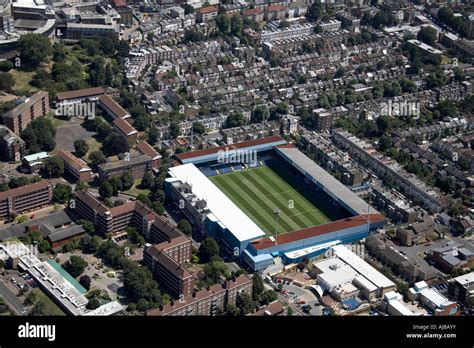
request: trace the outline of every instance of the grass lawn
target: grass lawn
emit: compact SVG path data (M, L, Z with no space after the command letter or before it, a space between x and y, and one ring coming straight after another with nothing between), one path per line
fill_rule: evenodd
M45 305L45 315L60 316L65 316L65 313L40 289L36 288L31 291L35 293L37 302L43 302Z
M139 194L143 194L148 196L150 194L150 190L148 189L140 189L136 186L139 186L141 183L142 179L140 178L141 179L136 179L133 185L129 190L125 191L123 191L123 193L134 196L138 196Z
M15 80L14 91L29 91L34 92L38 90L37 88L30 85L29 83L32 79L35 73L34 71L32 72L21 71L15 70L11 70L10 72Z
M321 224L332 221L317 208L313 204L269 167L263 166L258 168L249 169L232 173L214 176L209 178L216 185L245 213L261 228L269 235L274 234L276 223L274 209L280 209L278 229L278 233L283 233Z
M102 146L102 144L97 141L94 137L92 137L88 139L86 141L89 147L89 150L84 159L89 162L89 154L95 151L101 150Z

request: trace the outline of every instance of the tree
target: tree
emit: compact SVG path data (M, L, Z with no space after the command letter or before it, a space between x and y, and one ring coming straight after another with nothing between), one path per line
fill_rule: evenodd
M191 236L192 232L192 227L188 220L184 219L183 219L179 221L177 226L179 230L180 230L186 235Z
M306 17L311 21L318 21L321 17L322 9L322 5L320 1L318 0L316 0L309 8L306 14Z
M175 121L174 121L170 123L169 129L170 137L172 138L176 138L180 135L180 131L179 124Z
M219 254L219 247L216 241L211 237L207 237L201 244L199 248L199 256L202 262L209 262L210 258Z
M8 60L0 62L0 71L8 72L10 70L14 68L14 64L11 61Z
M98 150L96 151L94 151L89 154L89 160L92 166L96 168L101 164L106 162L106 159L102 151Z
M44 168L45 172L47 173L50 178L57 177L58 177L64 174L64 162L61 158L57 156L52 156L54 157L50 157L45 161Z
M64 269L72 276L75 278L81 275L84 271L88 264L85 260L78 256L74 255L70 257L70 258L64 265Z
M154 182L154 178L153 174L149 171L146 171L142 177L141 186L146 189L151 189L153 186Z
M238 307L232 304L228 304L226 308L226 310L225 315L230 316L238 316L240 315L240 311Z
M186 3L181 5L185 11L185 15L191 14L195 12L195 9L190 5Z
M233 35L240 36L243 28L243 22L241 16L232 16L231 21L231 32Z
M148 142L152 145L156 144L159 136L159 132L157 128L155 127L151 127L148 132Z
M93 254L97 252L99 250L101 242L101 238L97 236L89 237L91 236L87 235L80 239L80 241L81 247L84 253L89 254Z
M237 297L236 301L236 305L240 310L242 315L246 315L252 312L255 307L255 303L250 296L246 293L240 293Z
M46 61L48 56L52 53L52 47L49 39L45 36L38 34L29 33L21 36L18 42L22 65L28 68L33 69L37 68L40 64Z
M84 275L80 277L79 282L86 290L89 290L90 288L91 283L91 279L88 275Z
M6 91L7 92L11 92L15 84L15 81L13 77L10 73L6 72L0 72L0 90Z
M113 188L111 184L109 182L105 181L103 182L102 182L99 188L99 194L102 199L104 199L112 197L113 193Z
M220 32L225 35L229 31L230 23L229 18L226 14L220 13L215 19L216 25Z
M75 153L77 157L82 157L86 155L89 150L89 147L86 141L82 139L79 139L74 142Z
M134 183L134 179L133 175L129 172L125 172L121 177L122 184L122 188L124 191L128 190L132 187Z
M96 309L100 307L100 303L99 299L95 298L90 299L86 306L86 308L92 310Z
M276 112L279 114L287 114L289 109L288 104L284 103L286 102L282 102L277 105Z
M121 177L117 176L114 176L108 181L111 186L112 186L113 190L113 195L117 195L119 191L122 191L123 189L123 185Z
M265 119L269 119L268 118L269 113L267 107L263 105L259 105L253 110L252 115L252 122L261 122Z
M263 281L260 275L256 273L255 273L252 279L253 283L252 290L252 295L254 300L258 300L263 292L265 290Z
M69 202L69 201L72 197L72 190L70 186L69 185L61 184L57 184L55 188L53 190L53 202L56 203L61 203L63 204Z
M130 146L126 138L116 132L114 132L108 136L105 140L103 146L104 152L111 155L116 155L120 153L124 153L128 151L130 148Z
M160 215L163 215L165 211L163 204L159 202L153 202L151 208L152 206L153 211Z
M51 246L47 239L42 239L38 246L39 250L41 253L45 253L51 250Z
M199 122L195 122L194 124L193 122L193 132L194 132L198 134L204 134L206 132L206 128L203 124Z
M437 30L431 27L427 26L426 27L422 27L419 31L417 35L417 39L429 45L432 45L436 42L437 38Z

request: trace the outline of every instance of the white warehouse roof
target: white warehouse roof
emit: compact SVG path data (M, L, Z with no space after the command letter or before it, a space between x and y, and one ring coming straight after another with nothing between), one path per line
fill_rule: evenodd
M337 245L332 247L333 250L336 256L340 258L349 265L366 278L372 283L379 288L388 288L396 285L389 279L369 264L350 250L343 245Z

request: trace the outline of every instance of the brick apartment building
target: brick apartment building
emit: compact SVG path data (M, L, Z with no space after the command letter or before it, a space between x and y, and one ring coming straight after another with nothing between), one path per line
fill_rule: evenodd
M123 120L128 118L132 116L113 99L107 95L103 95L98 99L99 103L99 106L106 111L108 115L112 117L114 119L118 119L118 118Z
M60 106L73 104L85 102L95 102L103 95L107 93L106 89L99 87L94 87L92 88L88 88L77 90L57 93L56 98L56 107L60 107Z
M25 100L25 101L8 112L3 115L3 122L10 130L19 135L28 125L31 121L44 116L50 111L49 104L49 97L47 92L43 91L40 91Z
M191 295L194 289L194 275L181 265L190 260L192 251L190 239L184 236L180 237L155 245L145 250L143 259L145 264L149 267L153 274L160 284L168 290L170 294L177 298L181 296L187 296Z
M92 170L85 161L73 155L71 152L67 151L60 150L57 154L64 162L64 168L66 173L72 177L75 181L80 182L89 182L92 178Z
M138 141L137 145L136 146L136 150L142 154L151 157L152 160L151 165L152 169L158 169L161 165L162 161L162 157L150 144L145 141Z
M149 207L138 201L130 201L116 207L110 208L101 202L85 190L75 193L75 210L77 214L93 223L99 233L105 234L110 233L116 233L124 231L129 226L136 227L139 232L143 234L146 238L150 238L152 224L157 219L164 219L152 211Z
M100 180L107 180L114 176L118 176L128 172L136 179L142 178L145 172L148 171L156 170L161 162L161 156L155 151L154 155L151 151L141 152L138 148L130 154L130 157L115 161L111 161L101 164L98 170Z
M25 142L21 138L11 131L8 127L4 126L0 126L0 156L3 161L14 161L19 162L25 154Z
M171 301L167 304L151 310L147 311L146 316L187 316L202 315L209 316L216 315L220 309L224 308L229 304L234 304L239 293L245 293L251 296L252 290L252 280L246 275L241 275L221 284L216 284L205 288L199 291L194 291L191 295L185 296L179 301Z
M113 129L116 131L126 139L129 143L129 144L133 144L137 142L138 136L138 131L128 122L123 119L119 118L116 118L112 123Z
M197 22L205 22L210 21L216 17L218 13L218 8L215 6L208 6L200 8L197 12L196 17Z
M0 192L0 219L7 219L11 213L20 214L30 211L36 210L40 208L51 204L53 189L52 185L47 180L42 180L42 181L35 183L12 189L6 191Z

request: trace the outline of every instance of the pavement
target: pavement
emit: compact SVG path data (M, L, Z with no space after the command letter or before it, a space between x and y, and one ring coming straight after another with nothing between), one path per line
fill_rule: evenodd
M286 304L293 309L294 313L301 315L307 315L309 314L303 312L300 305L297 304L297 301L302 300L306 301L304 305L310 305L310 310L309 315L313 316L322 316L322 307L319 302L315 294L308 289L302 288L292 284L284 284L281 290L285 290L288 292L285 296L281 291L277 293L280 300Z
M3 281L4 280L0 280L0 296L4 298L5 302L7 303L10 308L10 309L14 311L16 315L23 315L27 313L26 309L20 301L11 290L7 287Z
M87 130L82 126L83 120L74 117L63 125L58 127L55 138L56 142L56 148L59 149L74 152L74 142L81 139L86 140L91 138L95 133Z

